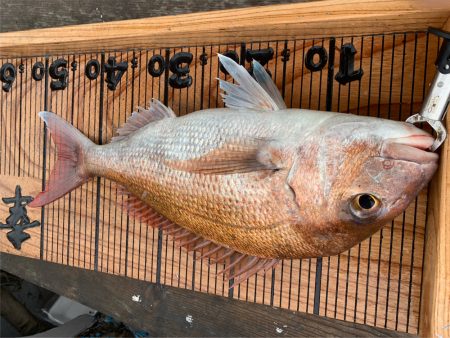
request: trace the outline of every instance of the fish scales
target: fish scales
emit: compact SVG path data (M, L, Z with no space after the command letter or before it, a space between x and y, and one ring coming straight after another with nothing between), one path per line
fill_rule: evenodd
M246 69L227 57L219 55L220 61L236 83L219 80L226 108L204 110L179 117L157 100L153 100L147 109L139 108L117 132L110 144L98 146L61 118L50 112L40 112L57 147L58 157L45 190L30 203L29 207L38 207L51 203L95 176L105 177L119 184L126 196L124 205L131 215L165 231L188 250L201 250L200 255L226 265L224 272L238 284L259 271L270 269L282 258L304 258L334 255L349 249L374 233L405 210L431 178L437 169L438 155L426 150L434 143L434 137L410 124L364 116L297 109L288 109L271 78L259 63L253 62L253 78Z
M282 254L287 256L294 255L306 245L290 226L293 213L298 214L298 207L293 198L292 192L286 183L287 169L269 176L264 172L228 175L204 175L196 173L182 172L171 167L167 162L176 161L187 161L207 155L213 150L235 144L244 144L257 138L266 139L274 139L298 137L304 128L304 121L298 111L293 110L281 115L266 114L262 116L260 111L231 111L227 109L226 114L220 116L215 109L196 113L186 118L166 119L150 124L127 140L119 148L113 143L107 146L95 147L86 156L90 172L113 180L126 187L167 218L209 240L238 248L240 252L263 257L271 257ZM282 253L280 248L294 247L298 249ZM275 205L274 200L284 201Z

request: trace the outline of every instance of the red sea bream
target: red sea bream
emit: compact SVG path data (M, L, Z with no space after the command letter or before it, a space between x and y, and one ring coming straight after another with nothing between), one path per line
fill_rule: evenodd
M59 156L44 192L40 193L29 206L39 207L52 202L93 177L101 176L116 182L127 197L126 207L129 213L152 226L161 228L184 248L198 251L200 255L225 264L224 272L238 284L256 272L268 270L280 260L334 255L345 251L374 233L404 210L431 178L437 167L438 156L425 150L435 141L429 134L407 123L347 114L296 109L287 109L279 92L264 68L255 61L253 65L254 79L244 68L225 56L219 55L220 61L237 83L220 81L226 108L201 110L179 118L159 101L153 100L148 109L137 109L108 145L96 145L81 133L55 114L48 112L39 113L53 136Z

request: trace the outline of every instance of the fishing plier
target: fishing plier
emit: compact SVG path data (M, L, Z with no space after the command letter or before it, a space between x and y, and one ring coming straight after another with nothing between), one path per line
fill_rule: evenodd
M438 149L445 140L447 136L447 132L443 122L445 116L447 111L450 100L450 33L434 28L429 28L428 31L440 37L444 40L435 63L437 71L431 84L430 89L424 101L420 112L409 117L406 122L414 124L426 122L432 127L436 134L436 138L429 150L434 151Z

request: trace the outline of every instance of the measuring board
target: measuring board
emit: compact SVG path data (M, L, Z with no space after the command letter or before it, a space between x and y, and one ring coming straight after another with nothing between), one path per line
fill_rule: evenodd
M323 36L321 30L311 34L287 34L285 39L240 38L232 42L208 44L180 44L176 47L153 46L121 49L65 52L46 53L15 57L7 47L0 61L1 96L0 135L0 195L1 251L45 260L233 298L411 333L418 333L423 280L428 189L424 189L406 211L369 239L338 256L299 260L285 260L271 271L254 276L234 289L217 273L222 266L195 259L198 254L179 249L164 234L127 216L120 207L122 199L113 183L103 178L93 180L43 209L26 208L26 196L34 196L42 189L56 158L56 151L44 125L38 117L38 112L44 110L55 112L97 143L108 143L118 129L138 106L146 106L151 98L157 98L180 116L197 110L224 106L220 96L217 78L229 78L218 62L217 53L227 55L251 71L250 61L255 58L268 70L281 92L288 107L333 111L381 117L402 121L419 110L435 71L434 63L440 44L438 37L427 34L425 27L404 31L366 33L338 34L339 30ZM441 28L450 13L433 18ZM311 5L283 5L286 11Z

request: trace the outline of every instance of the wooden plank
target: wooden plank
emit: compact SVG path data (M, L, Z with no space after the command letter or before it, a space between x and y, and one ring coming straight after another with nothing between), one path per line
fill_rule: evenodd
M23 255L30 257L39 258L40 248L40 227L34 227L25 231L30 235L30 238L24 242L21 248L21 251L16 250L8 240L6 236L8 231L2 230L0 234L1 251L16 254L20 252ZM15 188L17 184L26 190L22 190L22 196L33 195L29 192L35 192L40 190L41 186L41 181L36 179L30 181L30 178L26 177L0 176L0 197L11 197L15 195ZM7 205L3 203L0 203L0 222L4 223L7 216L9 216L9 208L13 205ZM40 220L40 209L31 209L27 210L27 214L31 221Z
M420 335L426 337L450 337L450 142L448 137L440 151L440 167L431 184L426 231L426 246L424 268L424 277L422 287L421 318L420 325ZM450 116L447 110L446 123L448 129L450 126ZM450 18L444 29L450 32Z
M0 32L19 31L23 30L95 23L153 17L168 15L176 15L206 11L267 5L274 4L312 1L286 0L223 0L219 1L211 0L202 1L190 0L177 1L169 0L154 0L150 2L141 0L114 1L106 0L69 2L62 0L54 0L50 3L46 1L22 0L18 1L10 0L3 0L1 4L0 19ZM23 8L33 8L33 11L23 11Z
M145 19L47 29L5 33L0 35L0 56L21 56L42 54L123 49L144 47L151 48L205 44L227 43L316 37L320 32L321 36L377 34L403 31L406 26L409 31L424 30L429 26L442 27L450 14L450 4L446 3L430 3L417 0L373 0L362 2L358 0L328 0L317 2L218 11Z
M428 209L428 220L426 228L426 248L424 266L424 275L422 287L422 297L420 331L422 336L429 336L450 337L450 288L449 284L450 278L450 182L449 176L450 150L448 139L442 147L441 152L440 168L431 185L430 202ZM450 120L447 117L447 126Z
M414 337L408 334L306 314L278 309L268 306L253 304L221 297L206 295L202 293L153 284L124 277L112 276L107 274L1 253L0 258L0 268L47 289L75 300L109 315L132 326L149 332L151 336L219 336L223 337L250 336L287 336L308 337L312 336L331 337L370 337L374 336L395 337Z
M319 313L331 317L416 333L418 325L424 230L428 192L424 190L406 212L369 240L339 256L324 259ZM155 282L156 268L157 232L145 225L127 218L120 208L121 199L111 181L101 180L99 210L97 210L96 182L91 182L45 208L43 227L43 259L89 269L97 267L100 271ZM365 73L361 81L342 86L333 80L332 110L404 120L421 106L423 89L433 76L438 39L423 33L401 34L337 39L337 48L351 41L356 48L355 69L362 67ZM138 105L145 105L152 96L164 100L164 77L150 77L146 66L153 55L165 55L165 49L105 53L105 59L115 55L118 62L138 58L137 68L128 68L116 90L101 89L102 79L88 80L84 74L85 65L91 59L101 60L101 54L73 55L56 55L49 58L49 63L63 56L69 63L77 61L77 69L68 68L69 76L68 87L63 91L48 91L48 108L72 123L95 142L99 142L100 102L103 105L101 141L108 142L118 128ZM0 180L8 183L8 189L0 190L0 197L9 196L20 175L30 179L19 181L25 194L34 195L41 179L43 163L43 126L36 113L43 109L45 92L43 81L35 82L30 75L32 65L41 58L7 60L17 66L23 61L26 69L13 85L10 93L1 92L2 109L0 119L5 122L0 129ZM283 43L270 42L247 44L247 49L273 48L275 56L267 65L279 87L283 87L283 66L287 69L284 79L285 99L289 106L325 110L327 70L312 73L304 67L303 55L313 46L324 46L328 51L329 39L287 41L290 51L290 60L282 61ZM275 270L272 296L272 273L253 277L234 292L234 298L312 313L314 304L316 260L286 261ZM221 106L222 102L218 94L216 77L225 78L219 70L216 53L234 50L241 55L240 43L227 45L169 49L169 57L180 51L191 52L194 57L189 69L194 85L184 89L168 88L168 103L179 116L203 108ZM228 285L214 275L221 267L194 260L194 256L176 248L171 241L163 237L162 254L162 283L219 295L228 295ZM36 233L23 247L22 255L38 257L40 247L31 245L42 233ZM55 151L49 138L46 150L46 177L53 166ZM4 238L0 242L2 251L15 251ZM208 56L207 65L202 65L200 57L204 50ZM97 247L95 239L97 213L99 217ZM339 54L336 50L335 68L339 70ZM0 221L7 217L6 207L0 214ZM22 99L16 95L22 86Z

